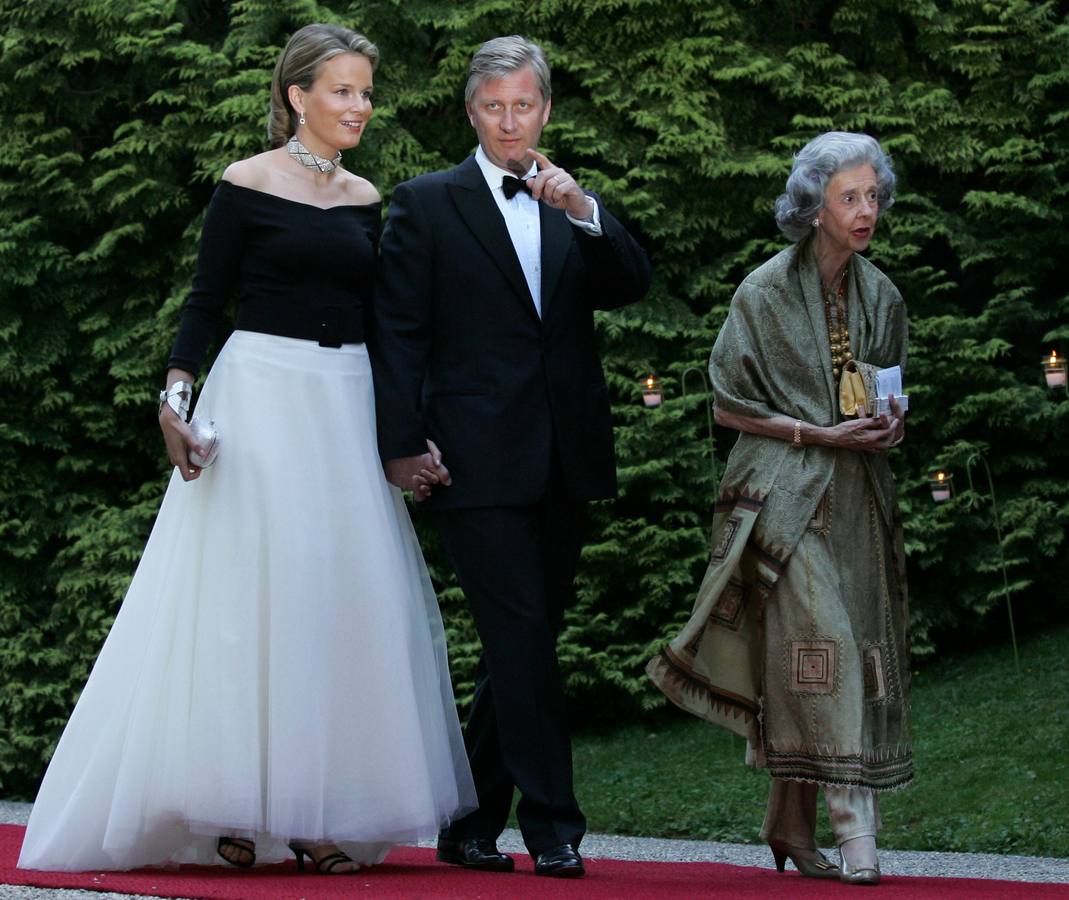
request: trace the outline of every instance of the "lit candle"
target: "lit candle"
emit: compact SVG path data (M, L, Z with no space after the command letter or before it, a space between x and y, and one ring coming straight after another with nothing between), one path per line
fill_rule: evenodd
M952 492L952 484L953 476L941 470L929 475L929 483L933 500L937 503L945 502L950 499Z
M643 402L646 407L650 408L659 407L663 399L661 387L659 380L655 375L651 374L644 379L643 386Z
M1056 352L1053 349L1049 357L1044 358L1043 363L1045 377L1048 388L1054 388L1066 385L1067 371L1066 360L1058 357Z

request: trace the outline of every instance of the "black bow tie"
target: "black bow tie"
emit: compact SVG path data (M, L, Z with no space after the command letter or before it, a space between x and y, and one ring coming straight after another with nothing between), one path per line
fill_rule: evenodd
M504 175L502 182L502 189L506 199L512 199L515 195L521 191L525 192L531 196L531 189L525 180L520 179L510 175Z

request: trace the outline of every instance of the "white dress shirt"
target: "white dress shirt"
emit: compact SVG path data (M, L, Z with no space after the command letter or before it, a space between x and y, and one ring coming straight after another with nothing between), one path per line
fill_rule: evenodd
M502 186L504 177L514 174L493 164L479 145L474 157L480 168L495 201L504 219L539 317L542 313L541 276L540 202L535 200L525 191L519 191L510 199L505 198ZM600 236L602 232L597 206L594 202L592 218L587 220L576 219L566 213L568 220L593 236ZM536 175L537 167L533 162L531 168L525 177Z

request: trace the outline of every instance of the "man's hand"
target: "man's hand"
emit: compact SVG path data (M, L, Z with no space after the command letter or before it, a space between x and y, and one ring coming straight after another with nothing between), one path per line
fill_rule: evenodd
M530 187L532 197L545 203L553 208L565 210L574 220L588 220L593 215L594 201L585 193L568 172L556 166L544 155L529 147L528 152L540 166L539 172L525 183Z
M390 483L405 491L412 491L416 502L420 502L430 496L434 485L441 485L447 487L452 483L450 473L442 461L442 454L433 441L427 439L428 452L420 455L389 460L384 465L385 476Z

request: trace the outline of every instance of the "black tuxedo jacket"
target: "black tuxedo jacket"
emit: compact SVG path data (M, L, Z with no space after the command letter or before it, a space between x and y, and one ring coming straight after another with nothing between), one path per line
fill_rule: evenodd
M649 287L648 257L620 223L598 202L603 235L593 238L567 221L564 212L540 204L542 314L539 318L504 220L473 156L454 169L421 176L396 187L383 235L369 340L374 375L380 455L385 460L424 453L428 436L439 446L454 484L436 487L425 506L438 509L533 504L543 496L555 452L568 490L577 501L614 496L616 480L611 418L604 377L595 344L593 310L614 308L639 300Z

